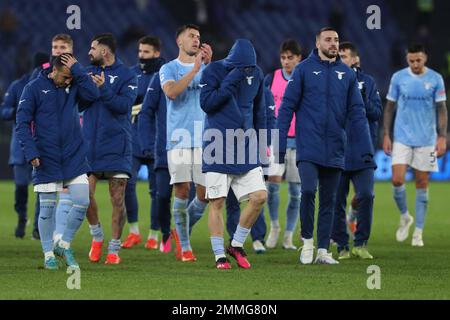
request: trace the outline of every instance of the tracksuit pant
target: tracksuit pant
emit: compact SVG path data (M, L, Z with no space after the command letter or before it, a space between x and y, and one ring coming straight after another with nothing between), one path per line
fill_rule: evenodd
M315 197L317 186L319 187L319 208L317 228L317 235L318 249L324 249L328 250L331 235L333 220L333 214L335 206L337 190L342 169L329 167L325 167L309 162L301 161L297 164L302 184L302 192L300 208L301 230L301 235L303 239L312 239L314 231Z
M374 168L368 168L356 171L346 171L342 173L337 194L332 238L338 245L338 253L344 249L349 250L349 236L347 232L346 213L347 198L349 191L350 181L352 181L355 188L356 198L358 202L358 208L357 223L354 241L354 246L359 246L366 245L369 239L371 230L373 212L374 192Z

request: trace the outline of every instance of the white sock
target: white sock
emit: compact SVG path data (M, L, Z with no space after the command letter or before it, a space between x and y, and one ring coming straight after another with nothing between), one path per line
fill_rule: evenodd
M215 260L217 261L221 258L226 258L226 255L224 254L218 254L220 255L215 255Z
M44 253L45 260L46 260L51 257L55 258L53 251L49 251L49 252Z
M61 248L68 249L70 248L70 243L65 241L61 239L59 242L59 245Z
M233 239L231 243L231 246L234 247L243 247L243 244Z
M138 222L134 222L136 223L131 223L129 226L129 232L135 234L140 234Z
M293 234L293 232L291 231L285 231L284 236L284 238L289 238L287 237L292 238Z
M156 231L150 230L148 237L148 240L152 239L156 241L158 241L158 232Z
M323 249L318 249L317 254L319 255L323 255L327 254L327 250L322 248Z
M272 229L276 229L280 228L280 225L278 220L273 220L275 221L271 221L270 224Z

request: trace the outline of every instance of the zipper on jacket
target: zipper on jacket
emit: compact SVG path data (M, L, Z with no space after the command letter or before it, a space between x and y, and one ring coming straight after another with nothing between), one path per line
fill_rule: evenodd
M330 78L329 80L330 74L330 62L327 62L327 71L326 90L326 114L325 133L325 151L324 156L325 154L324 164L328 163L327 162L328 156L328 119L330 110L329 105L329 86Z

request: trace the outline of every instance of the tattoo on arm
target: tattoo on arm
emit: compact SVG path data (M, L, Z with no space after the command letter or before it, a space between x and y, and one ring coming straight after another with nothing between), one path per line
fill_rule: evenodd
M388 100L386 104L386 106L384 110L384 118L383 122L384 126L384 134L387 135L391 136L390 131L391 133L391 128L393 123L395 108L396 110L396 103Z
M447 130L448 118L446 102L442 101L437 103L438 115L438 135L442 137L446 137L447 135Z

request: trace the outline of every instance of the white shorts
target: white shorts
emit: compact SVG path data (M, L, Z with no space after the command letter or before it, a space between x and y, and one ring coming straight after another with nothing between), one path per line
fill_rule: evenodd
M261 167L257 167L242 175L235 175L212 172L206 172L206 199L212 199L223 198L227 197L229 189L231 188L239 202L248 200L250 194L257 191L267 190L264 179L263 172Z
M127 173L121 172L107 171L103 171L101 172L93 172L92 175L93 175L98 179L108 179L112 178L123 179L130 179L130 177Z
M89 184L87 174L83 174L73 179L42 184L38 184L34 186L34 192L39 193L47 193L60 192L64 190L62 189L70 185L77 184Z
M288 148L286 151L285 159L285 163L281 164L275 163L275 159L274 154L272 149L271 151L270 160L270 164L267 173L268 176L282 176L285 172L285 178L287 182L300 183L300 178L298 170L296 163L296 149Z
M172 149L167 152L168 163L168 167L171 179L170 180L170 184L180 183L187 182L193 182L200 185L205 186L205 175L202 171L202 148L191 148L187 149Z
M393 142L392 159L392 165L401 164L405 164L411 167L420 171L427 172L437 172L439 171L436 153L434 144L433 146L415 147L407 146L397 142Z

